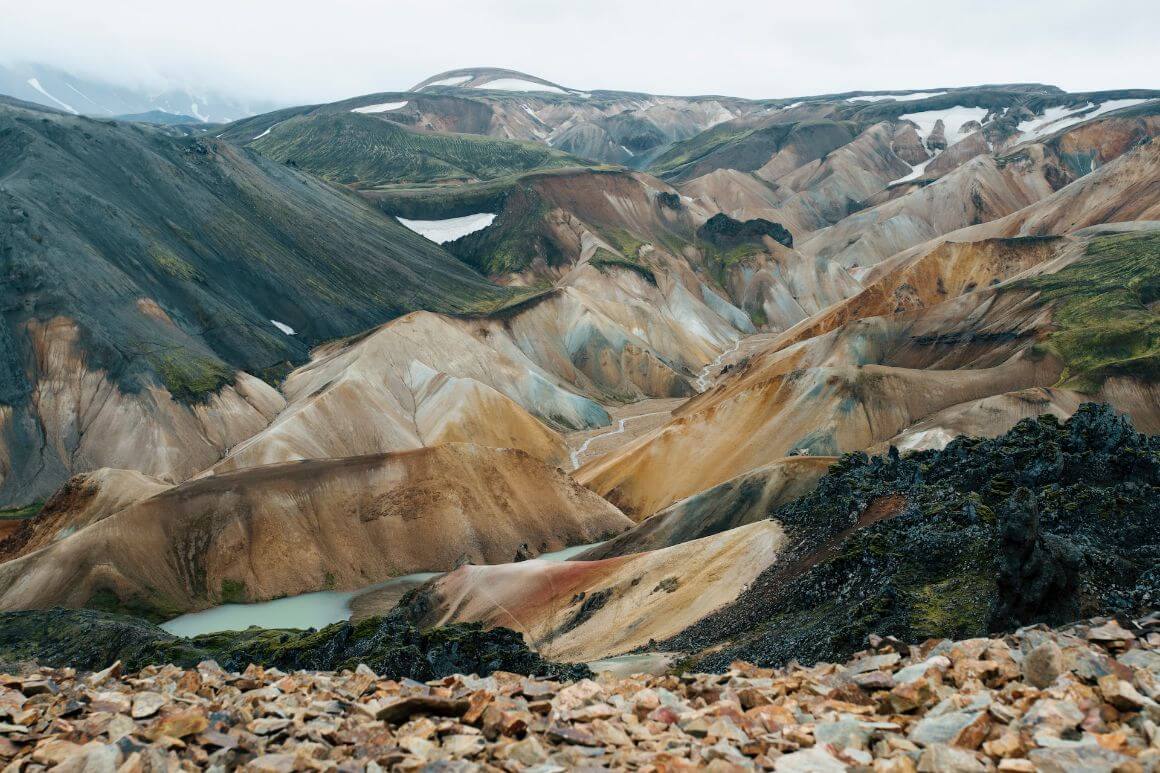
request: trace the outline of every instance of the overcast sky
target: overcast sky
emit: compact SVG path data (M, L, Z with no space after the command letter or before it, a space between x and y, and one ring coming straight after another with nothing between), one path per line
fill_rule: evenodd
M801 0L791 3L756 0L570 0L496 0L403 2L395 0L0 0L0 60L41 62L130 85L181 85L245 97L263 96L281 102L324 101L378 91L406 89L431 74L459 67L486 65L520 69L575 88L610 88L674 94L726 94L749 97L783 97L858 89L915 88L1001 82L1050 82L1071 91L1107 88L1160 87L1160 1L1126 0L988 0L960 3L900 0Z

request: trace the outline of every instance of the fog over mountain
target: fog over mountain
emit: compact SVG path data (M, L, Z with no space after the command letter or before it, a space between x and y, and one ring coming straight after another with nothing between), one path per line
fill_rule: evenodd
M959 86L993 82L1046 82L1070 91L1138 87L1144 75L1160 71L1160 56L1150 36L1160 21L1155 3L1127 0L1112 7L1090 0L1058 4L1044 0L1015 4L989 0L934 12L929 4L906 0L870 4L843 0L798 5L749 3L736 0L707 4L688 1L626 4L603 0L577 5L511 0L473 2L379 3L357 0L329 3L209 0L195 5L114 0L84 4L69 0L47 0L32 7L5 0L0 36L0 64L48 63L75 74L157 93L174 89L214 92L240 99L291 104L335 100L355 94L405 89L433 72L473 65L491 65L529 72L580 88L612 88L664 94L727 94L744 97L787 97L849 90Z

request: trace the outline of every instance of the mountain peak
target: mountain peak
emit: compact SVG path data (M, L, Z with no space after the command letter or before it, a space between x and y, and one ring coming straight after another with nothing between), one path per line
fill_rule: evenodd
M419 91L435 87L452 88L467 88L508 91L537 91L561 94L585 95L581 91L561 85L540 77L510 69L490 67L471 67L449 70L432 76L412 87L409 91Z

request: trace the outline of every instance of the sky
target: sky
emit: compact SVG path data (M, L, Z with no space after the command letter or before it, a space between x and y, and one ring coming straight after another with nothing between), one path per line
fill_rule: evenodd
M1160 48L1153 39L1160 26L1160 2L1071 0L979 0L961 3L900 0L813 0L791 3L754 0L580 0L425 0L419 2L387 0L0 0L0 63L36 62L134 87L180 86L245 98L263 98L287 104L333 100L373 92L406 89L430 75L458 67L495 66L521 70L579 89L609 88L668 94L714 94L773 98L845 91L940 87L1002 82L1047 82L1071 91L1160 86Z

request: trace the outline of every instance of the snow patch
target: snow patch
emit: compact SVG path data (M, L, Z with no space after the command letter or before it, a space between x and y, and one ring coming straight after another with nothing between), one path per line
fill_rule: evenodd
M889 181L888 186L917 179L924 173L927 167L937 156L937 154L929 159L919 164L912 166L912 171L908 174L895 180Z
M269 322L286 335L291 336L296 335L295 330L290 326L276 320L271 319Z
M438 220L411 220L397 217L398 223L436 243L441 244L458 239L469 234L487 228L494 220L497 214L491 213L479 213L461 217Z
M378 113L396 110L408 105L408 101L401 102L397 102L381 103L354 108L349 112L364 113Z
M950 108L937 110L925 111L900 115L898 120L908 120L915 124L921 140L925 143L939 120L943 120L945 136L948 148L967 136L961 133L961 127L965 124L972 121L982 123L988 112L987 108L955 106Z
M108 112L112 112L82 92L73 85L65 81L64 85L82 98L84 99L98 108Z
M37 78L28 78L27 82L30 86L52 101L59 105L66 110L74 114L79 114L79 111L51 94L42 86Z
M426 84L423 88L427 88L439 86L446 86L450 87L455 86L459 86L470 80L474 76L468 75L464 76L456 76L443 79Z
M989 111L986 108L956 106L947 109L918 112L900 115L898 120L909 120L917 126L916 131L924 147L939 120L943 122L945 139L949 148L969 135L969 132L963 132L961 127L970 122L975 121L981 124ZM940 156L945 149L934 150L931 158L917 165L913 165L910 173L887 184L888 186L917 179L923 174L930 163Z
M712 378L716 375L716 371L721 367L725 358L738 351L741 342L738 338L730 348L722 352L712 361L703 368L694 382L695 385L699 392L704 392L710 387Z
M950 432L940 427L930 429L909 434L903 437L896 446L900 452L906 452L926 450L941 450L953 440L955 436Z
M1064 129L1092 119L1112 111L1141 104L1150 100L1144 99L1108 100L1092 111L1092 103L1079 108L1055 107L1046 109L1043 116L1038 116L1030 120L1021 122L1017 128L1022 134L1019 142L1030 142L1037 141Z
M191 104L191 114L196 118L202 122L209 122L208 118L200 113L198 103L195 102Z
M567 92L560 88L516 78L502 78L476 86L473 88L492 90L523 91L538 91L561 94L566 94Z
M874 102L886 100L903 101L913 101L943 95L949 92L945 91L930 91L926 92L917 92L910 94L900 94L868 95L855 97L851 97L848 101L852 101Z
M253 137L251 141L257 140L265 136L269 135L273 126L271 126L263 131L258 136Z

